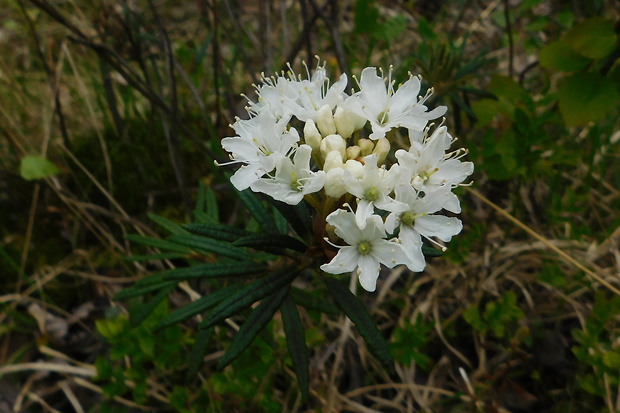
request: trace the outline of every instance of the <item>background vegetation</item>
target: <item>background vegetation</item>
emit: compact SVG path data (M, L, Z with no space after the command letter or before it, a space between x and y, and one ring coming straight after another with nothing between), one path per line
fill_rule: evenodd
M0 6L0 254L0 412L273 412L325 411L381 412L620 412L620 249L620 81L619 12L616 1L491 0L399 1L357 0L300 0L92 1L6 0ZM449 105L447 124L476 165L473 187L461 189L465 230L452 241L446 256L431 260L424 273L411 274L399 267L382 275L377 293L359 293L392 348L397 373L389 375L370 354L348 319L312 310L301 310L310 352L310 399L302 401L286 351L281 321L276 317L242 357L220 372L215 366L242 319L231 319L214 330L200 366L191 358L200 316L164 329L153 328L176 308L223 288L223 283L183 283L160 300L142 324L131 323L128 314L147 305L141 299L114 301L114 295L152 272L174 266L175 260L155 260L127 234L165 236L171 222L188 223L195 208L218 212L226 223L245 219L245 211L212 161L225 159L218 140L233 133L228 124L244 113L245 98L261 75L282 71L288 61L301 72L300 60L313 62L316 54L327 61L330 74L358 73L362 67L394 65L399 80L409 71L420 74L435 90L433 105ZM310 289L308 299L322 300L324 291ZM200 187L211 189L196 207Z

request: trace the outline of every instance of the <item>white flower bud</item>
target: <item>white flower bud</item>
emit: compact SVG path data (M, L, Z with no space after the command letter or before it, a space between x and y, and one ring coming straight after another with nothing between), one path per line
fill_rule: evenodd
M317 116L316 123L319 130L323 136L325 136L337 133L337 130L334 121L331 108L328 104L324 104L317 112Z
M355 130L354 122L352 116L353 114L339 106L337 107L333 117L334 122L338 132L342 137L346 139L350 137Z
M311 147L313 152L319 151L320 146L322 137L317 128L313 120L310 119L306 122L303 130L305 142L307 144Z
M389 153L390 148L390 144L387 138L382 138L378 140L377 141L375 147L372 153L378 155L378 165L382 165L384 163L388 153Z
M354 146L350 146L346 148L346 158L349 159L356 159L360 157L361 151L359 146L355 145Z
M339 198L347 192L343 182L344 168L333 168L326 173L326 177L324 186L324 190L326 195L332 198Z
M341 161L344 161L346 154L346 142L341 136L336 134L332 134L327 136L322 140L320 145L320 149L322 156L326 158L328 153L334 151L338 151L341 155Z
M345 164L345 170L349 171L354 178L358 179L362 179L364 176L364 167L362 163L358 161L354 160L348 160Z
M325 160L323 168L323 170L327 172L332 169L335 168L341 168L344 166L340 152L336 151L331 151L325 156Z
M361 156L366 156L371 154L374 148L374 143L369 139L359 139L358 145L360 148L361 152Z

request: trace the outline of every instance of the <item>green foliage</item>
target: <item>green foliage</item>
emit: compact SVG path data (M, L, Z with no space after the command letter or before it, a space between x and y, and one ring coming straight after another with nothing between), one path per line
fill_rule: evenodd
M488 331L492 331L495 336L502 338L506 336L507 328L511 330L515 329L519 320L525 317L523 312L518 305L516 294L511 291L506 291L498 300L487 302L483 313L480 312L478 305L474 304L468 307L463 313L464 319L476 330L484 334Z
M619 331L616 321L617 316L620 312L620 297L616 296L608 297L604 292L600 292L595 295L592 310L586 321L584 328L573 330L573 336L577 344L572 349L575 356L586 365L590 367L590 371L585 371L578 378L579 385L587 392L602 398L607 397L609 390L617 388L620 383L620 347L617 341Z
M21 159L20 168L20 175L27 181L46 178L59 174L61 171L56 165L49 160L39 156L29 155L31 156L26 156Z
M434 328L433 324L424 320L422 314L419 314L414 323L407 322L404 326L395 330L390 345L391 351L397 361L405 365L409 365L414 362L423 369L427 370L431 367L432 359L427 354L427 345L429 341L429 336Z

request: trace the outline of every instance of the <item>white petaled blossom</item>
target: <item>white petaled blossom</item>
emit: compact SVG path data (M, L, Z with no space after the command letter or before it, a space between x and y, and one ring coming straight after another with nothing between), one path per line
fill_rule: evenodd
M363 171L358 179L351 173L351 169L345 169L343 178L345 187L349 193L357 197L356 223L361 228L363 228L368 217L373 214L375 207L385 211L396 211L403 210L407 206L396 201L389 196L393 189L396 182L397 176L394 169L387 171L382 167L377 167L377 155L369 155L363 158L364 162Z
M354 213L349 211L339 209L330 214L327 218L327 223L334 226L335 233L349 245L340 247L337 255L327 264L320 266L323 271L334 274L350 272L356 269L360 284L368 291L375 291L381 264L389 268L407 262L408 258L401 244L386 240L386 234L384 222L380 216L374 215L367 217L363 228L358 227Z
M350 110L359 116L367 118L371 125L373 131L370 135L370 139L374 140L382 138L393 128L400 127L416 130L423 130L429 120L438 118L446 113L447 107L441 106L429 112L423 103L430 97L430 93L418 100L417 96L420 91L420 79L411 75L407 81L394 90L394 83L391 78L392 69L390 69L388 79L384 79L376 74L376 68L371 67L363 69L359 85L361 90L349 98L344 105Z
M254 192L261 192L271 196L275 199L291 205L296 205L303 199L304 195L316 192L322 189L325 181L325 171L320 171L314 172L310 170L311 147L304 144L297 149L294 156L293 161L286 157L281 158L279 165L276 166L276 171L273 177L262 178L253 183L250 187Z
M406 265L411 271L422 271L426 265L421 246L425 240L440 246L438 241L447 242L463 229L460 219L443 215L443 210L458 214L462 208L452 189L461 185L473 171L473 163L461 161L467 150L450 150L455 141L444 126L433 127L429 122L444 115L447 109L442 106L430 110L425 104L431 95L432 89L420 97L421 79L410 74L405 82L397 86L390 68L386 78L373 67L363 68L356 90L346 94L347 77L344 73L334 83L328 78L325 64L318 63L313 73L306 67L307 77L298 76L291 68L279 75L261 78L261 84L254 86L257 96L254 101L247 98L249 119L237 119L232 126L237 135L222 139L222 147L230 153L230 164L240 165L230 181L239 190L250 189L291 205L306 201L315 209L314 227L317 231L312 251L323 251L323 256L331 256L330 246L323 243L323 235L327 232L341 240L332 239L338 251L331 261L319 267L325 272L337 274L355 271L362 286L369 291L375 291L381 266ZM408 147L403 147L401 133L408 130ZM325 215L325 231L317 225Z
M436 237L443 241L447 242L462 230L462 223L458 218L439 215L433 215L451 202L452 193L449 186L438 187L430 192L424 194L405 184L401 184L396 187L396 200L408 206L404 211L392 212L386 219L386 230L391 233L399 228L398 237L410 260L408 264L409 269L418 272L424 270L425 262L422 252L422 237L429 239Z

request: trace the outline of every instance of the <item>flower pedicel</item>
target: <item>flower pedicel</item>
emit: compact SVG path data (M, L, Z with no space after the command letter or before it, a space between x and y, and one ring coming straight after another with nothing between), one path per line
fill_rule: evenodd
M448 151L454 140L443 125L435 128L428 122L444 115L448 108L441 106L429 111L424 104L433 90L420 97L420 78L410 75L407 81L395 88L390 69L387 79L379 76L375 67L364 68L358 83L359 90L349 95L344 92L347 82L345 73L332 85L324 67L318 64L313 74L304 80L292 71L277 77L263 77L263 84L255 86L258 97L256 102L249 100L249 120L236 119L232 127L237 135L222 139L222 147L230 153L231 163L241 164L230 180L238 190L250 189L270 196L279 201L294 205L305 199L315 210L315 219L323 220L325 231L317 241L332 259L319 268L333 275L355 271L363 288L374 292L382 263L389 268L402 264L417 272L424 270L425 261L422 251L422 237L431 240L435 237L446 242L462 230L460 219L439 214L443 209L455 213L460 212L459 200L453 192L473 171L473 163L459 160L466 154L465 150ZM396 128L408 129L409 148L396 150L393 157L389 156ZM322 242L323 234L332 233L332 241Z

